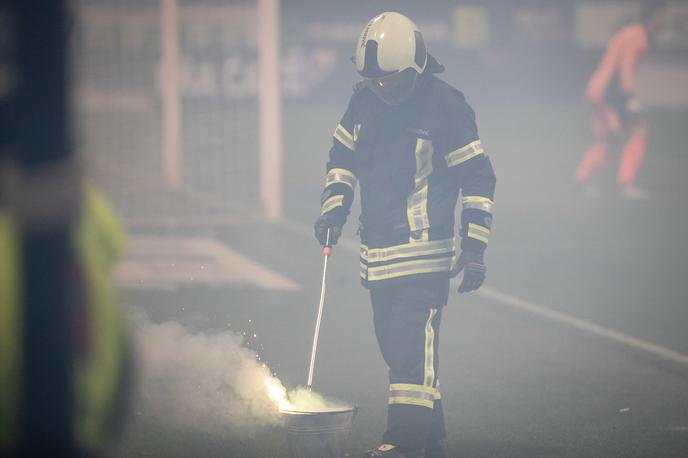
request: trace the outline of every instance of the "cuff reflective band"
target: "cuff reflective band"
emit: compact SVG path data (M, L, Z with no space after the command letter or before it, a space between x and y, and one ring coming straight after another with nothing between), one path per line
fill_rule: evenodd
M343 201L344 195L336 195L329 198L322 204L321 211L321 215L326 213L338 207L343 206Z
M340 123L335 130L333 135L335 139L336 139L346 147L354 152L355 149L355 143L353 135L346 130Z
M462 201L463 209L476 209L484 211L491 214L492 213L493 201L487 197L479 196L463 196Z
M484 153L480 140L477 140L469 144L447 154L445 159L447 163L448 167L453 167L465 162L474 157Z
M427 386L411 384L391 384L389 394L389 404L398 404L415 405L425 407L432 409L434 406L434 401L439 398L439 392L437 389Z
M339 168L331 168L326 177L325 187L329 186L336 183L342 183L347 185L354 189L357 181L355 175L350 171L345 169Z
M487 245L490 233L490 229L473 223L468 223L468 229L467 236L478 240L483 242Z

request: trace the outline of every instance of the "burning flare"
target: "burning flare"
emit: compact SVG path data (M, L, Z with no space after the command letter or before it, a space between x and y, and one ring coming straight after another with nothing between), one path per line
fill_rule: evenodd
M283 385L280 380L274 377L267 377L265 381L270 399L276 403L280 411L293 410L293 407L288 398L286 389Z

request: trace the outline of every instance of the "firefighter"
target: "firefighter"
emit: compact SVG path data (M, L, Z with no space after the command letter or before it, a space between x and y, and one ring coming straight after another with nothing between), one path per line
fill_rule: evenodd
M321 198L321 213L314 225L316 239L324 245L329 231L331 243L336 243L350 210L356 184L360 184L361 205L360 226L360 273L362 284L370 290L376 335L382 355L389 368L389 388L387 428L380 446L365 453L364 457L446 457L445 432L439 386L439 332L442 310L448 299L450 276L464 271L458 292L469 292L479 288L485 279L484 253L490 236L495 176L478 134L473 111L460 92L437 77L445 68L428 53L418 27L408 18L396 12L385 12L370 20L357 40L354 61L362 81L356 84L347 109L335 130L326 168L326 183ZM455 227L455 208L460 194L462 203L460 256L456 256Z
M585 95L588 103L592 108L592 126L598 140L586 152L576 171L576 179L588 195L593 195L597 193L589 183L590 179L603 163L607 155L611 152L622 151L617 176L617 182L621 195L630 198L643 199L647 198L647 193L636 185L636 175L646 151L647 123L641 112L641 106L636 93L636 84L638 64L645 54L653 37L666 27L668 20L666 2L654 2L646 5L643 10L640 22L626 26L611 37L601 61L588 82Z

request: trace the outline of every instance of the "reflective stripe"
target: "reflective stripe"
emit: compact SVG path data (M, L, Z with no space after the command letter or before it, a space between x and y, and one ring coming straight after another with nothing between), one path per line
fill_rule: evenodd
M389 404L406 404L423 406L432 409L434 406L434 400L438 398L439 392L435 389L429 386L410 384L391 384L389 390Z
M325 187L329 186L336 183L343 183L349 186L354 189L357 181L355 175L350 171L345 169L339 168L330 169L326 177Z
M410 257L448 253L452 253L455 249L455 238L432 241L424 241L382 248L369 248L365 245L361 245L360 250L360 254L363 259L370 263L387 261L406 257Z
M21 304L23 294L22 287L23 258L20 251L21 245L18 230L8 211L4 208L0 208L0 349L1 353L0 360L0 450L9 450L17 439L20 421L20 403L22 362L22 348L23 330L21 325L23 316Z
M336 128L333 135L335 139L336 139L346 147L354 152L355 148L355 143L353 135L346 130L340 123Z
M481 241L487 244L490 233L490 229L473 223L468 223L468 229L467 236Z
M330 211L339 206L343 206L343 201L344 195L335 195L328 198L322 205L321 210L321 214L324 214Z
M481 210L491 214L492 213L493 201L487 197L479 196L463 196L462 201L463 209L467 209L469 208Z
M456 166L476 156L484 153L480 140L477 140L469 144L447 154L445 158L447 163L448 167Z
M416 405L424 407L431 409L434 407L434 401L430 400L420 399L412 397L389 397L389 404L399 404L412 405Z
M360 271L360 276L364 279L368 278L367 277L367 273L368 269L367 265L362 262L359 263L360 268L359 273Z
M433 172L432 163L433 147L431 141L419 137L416 142L415 154L416 164L415 183L414 192L408 197L407 204L407 216L410 229L412 232L421 230L430 226L427 209L428 195L428 176ZM427 231L424 231L420 240L427 240L428 236Z
M390 397L411 397L419 399L432 400L436 399L434 393L423 393L410 391L400 390L390 391Z
M435 394L437 390L429 386L415 384L395 383L394 384L390 384L389 388L390 392L397 391L415 391L424 393Z
M383 280L402 276L426 273L447 271L451 268L452 262L452 257L448 257L437 259L424 259L402 262L380 266L368 267L368 281L374 281Z
M432 325L432 321L437 312L437 309L431 308L425 328L425 352L424 375L424 385L428 387L432 387L434 382L435 375L434 364L434 329Z

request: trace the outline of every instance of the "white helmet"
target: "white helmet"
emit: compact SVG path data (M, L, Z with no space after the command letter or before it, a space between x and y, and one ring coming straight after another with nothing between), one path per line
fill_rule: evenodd
M425 69L428 61L428 57L423 38L417 26L410 19L403 15L395 12L384 12L370 20L361 33L356 48L355 59L356 69L376 95L388 104L397 105L406 100L412 93L417 78Z

